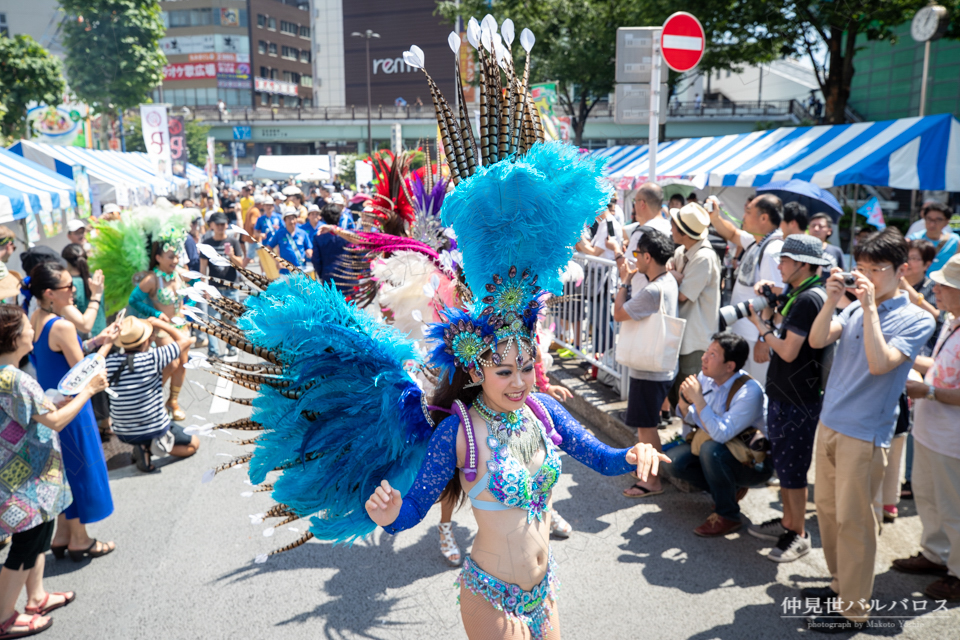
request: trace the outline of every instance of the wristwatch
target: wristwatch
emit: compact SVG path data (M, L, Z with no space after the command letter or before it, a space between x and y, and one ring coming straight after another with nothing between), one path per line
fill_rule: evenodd
M932 401L937 401L935 394L936 388L932 385L928 385L928 391L924 399Z

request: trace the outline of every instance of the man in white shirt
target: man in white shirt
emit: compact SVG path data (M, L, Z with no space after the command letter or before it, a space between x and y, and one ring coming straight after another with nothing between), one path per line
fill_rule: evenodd
M637 191L633 199L633 217L636 224L629 232L630 236L623 254L628 266L629 271L634 273L630 282L635 293L639 293L648 283L647 277L641 272L637 271L637 265L634 254L645 227L658 230L669 238L671 237L671 225L668 218L663 217L662 210L663 197L662 190L656 183L649 182L642 185Z
M743 251L736 274L731 300L734 305L755 298L754 285L761 280L773 282L771 289L778 294L783 290L782 277L777 266L776 258L783 244L783 235L780 228L783 216L783 206L780 199L770 194L761 194L746 203L741 229L737 229L721 212L719 199L712 196L708 198L706 208L710 214L711 223L719 235ZM748 341L751 353L744 368L756 381L765 381L770 358L769 348L762 343L757 329L748 318L742 318L727 328Z

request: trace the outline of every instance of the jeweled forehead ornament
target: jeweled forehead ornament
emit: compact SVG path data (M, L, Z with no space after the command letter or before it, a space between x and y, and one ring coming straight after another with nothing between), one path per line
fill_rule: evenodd
M186 238L186 231L170 228L164 232L157 238L157 242L162 252L171 251L178 255L183 249Z

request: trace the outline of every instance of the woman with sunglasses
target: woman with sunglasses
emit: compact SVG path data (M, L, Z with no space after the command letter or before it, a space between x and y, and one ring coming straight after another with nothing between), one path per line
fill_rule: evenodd
M113 542L104 543L90 537L86 530L86 525L106 518L114 511L104 455L92 405L88 400L78 414L60 433L65 473L73 494L74 501L58 518L57 530L50 547L54 556L61 559L67 552L74 561L106 555L116 549ZM74 324L61 316L62 309L74 305L74 284L70 273L58 262L44 262L33 268L29 280L29 295L25 307L31 296L37 299L37 309L31 318L31 326L37 337L30 358L42 389L55 389L66 372L84 357L84 346L88 352L99 348L104 342L113 340L120 332L115 324L109 326L97 337L82 344Z

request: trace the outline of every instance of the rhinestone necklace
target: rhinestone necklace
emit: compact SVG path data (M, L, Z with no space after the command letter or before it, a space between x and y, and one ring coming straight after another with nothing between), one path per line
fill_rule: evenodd
M541 447L541 437L536 424L525 411L526 407L510 412L495 412L484 402L481 394L476 400L473 405L477 412L486 422L489 430L501 445L507 446L511 454L525 464L529 462Z

